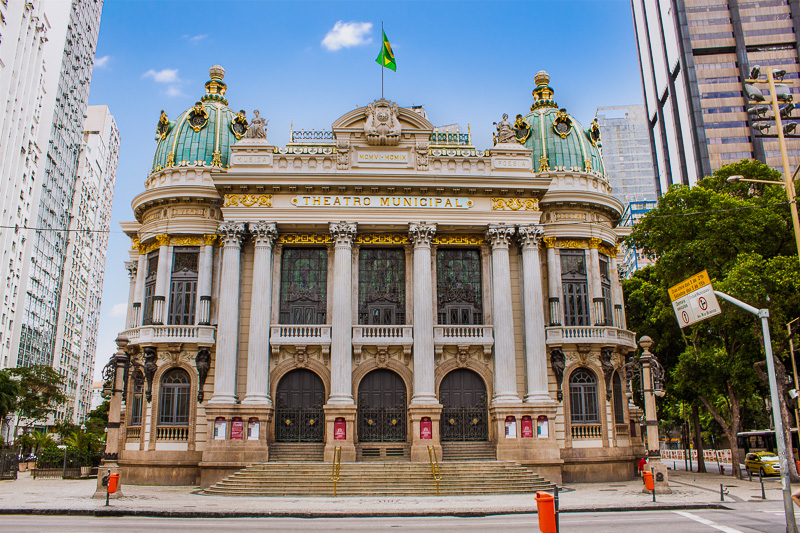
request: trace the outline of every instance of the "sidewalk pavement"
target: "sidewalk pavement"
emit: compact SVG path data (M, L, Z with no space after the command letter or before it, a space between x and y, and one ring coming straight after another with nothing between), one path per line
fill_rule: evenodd
M123 496L112 500L107 508L104 500L91 498L96 486L96 480L33 479L26 471L15 481L0 481L0 514L137 515L141 516L210 517L241 517L264 516L298 517L375 516L481 516L501 514L536 513L534 494L425 497L340 497L336 498L262 497L236 497L203 495L196 486L171 487L122 485ZM623 482L567 484L560 493L561 511L566 512L628 511L647 510L720 508L773 508L782 502L778 478L765 479L766 500L762 500L760 484L716 474L702 474L670 471L671 494L657 495L657 503L652 503L652 494L642 492L642 481L638 479ZM720 501L720 482L727 491L724 503Z

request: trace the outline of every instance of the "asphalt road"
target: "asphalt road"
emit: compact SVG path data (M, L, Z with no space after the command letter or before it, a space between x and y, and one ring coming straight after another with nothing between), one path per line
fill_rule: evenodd
M48 516L24 515L0 516L0 531L5 533L28 532L79 532L86 533L123 531L127 533L166 531L173 533L212 531L216 533L257 531L306 532L447 531L456 531L460 533L493 531L500 532L538 532L538 519L536 515L500 515L478 518L437 517L389 518L331 518L309 519L281 518L203 518L187 519L175 518ZM761 505L748 510L718 510L662 511L611 513L566 513L561 515L561 531L565 533L618 533L627 532L668 533L701 532L748 533L784 533L785 527L782 508L777 505Z

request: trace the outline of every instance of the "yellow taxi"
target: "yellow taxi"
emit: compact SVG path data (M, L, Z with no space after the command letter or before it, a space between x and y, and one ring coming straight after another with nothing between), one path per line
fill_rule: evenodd
M760 473L763 475L780 475L780 470L779 457L775 454L771 452L755 452L746 454L745 465L748 470L754 474Z

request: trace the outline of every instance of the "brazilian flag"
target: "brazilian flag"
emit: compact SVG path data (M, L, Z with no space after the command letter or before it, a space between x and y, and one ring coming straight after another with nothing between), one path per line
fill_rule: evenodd
M376 59L376 62L383 67L390 69L396 72L396 64L394 55L390 44L384 32L383 32L383 45L381 51L379 55Z

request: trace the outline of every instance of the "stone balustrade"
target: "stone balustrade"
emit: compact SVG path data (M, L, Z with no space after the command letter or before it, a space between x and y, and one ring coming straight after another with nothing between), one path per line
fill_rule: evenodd
M409 325L383 325L379 326L367 325L354 325L352 333L352 342L354 353L359 355L363 346L402 346L405 354L410 355L413 344L413 326Z
M636 348L634 333L620 328L603 326L551 326L545 328L546 334L546 343L557 345L571 343L577 344L584 343L603 343L614 344L624 346L632 349Z
M438 325L434 327L434 346L437 354L441 354L444 346L481 346L486 356L490 355L494 344L493 327L486 325L474 325L470 326L454 325Z
M331 339L331 325L273 325L270 329L270 344L273 355L278 355L281 346L320 346L324 354L330 353Z
M203 326L197 325L188 325L184 326L174 325L149 325L130 329L121 333L127 337L130 345L147 344L177 344L182 343L191 344L214 345L216 334L216 326L207 325Z

